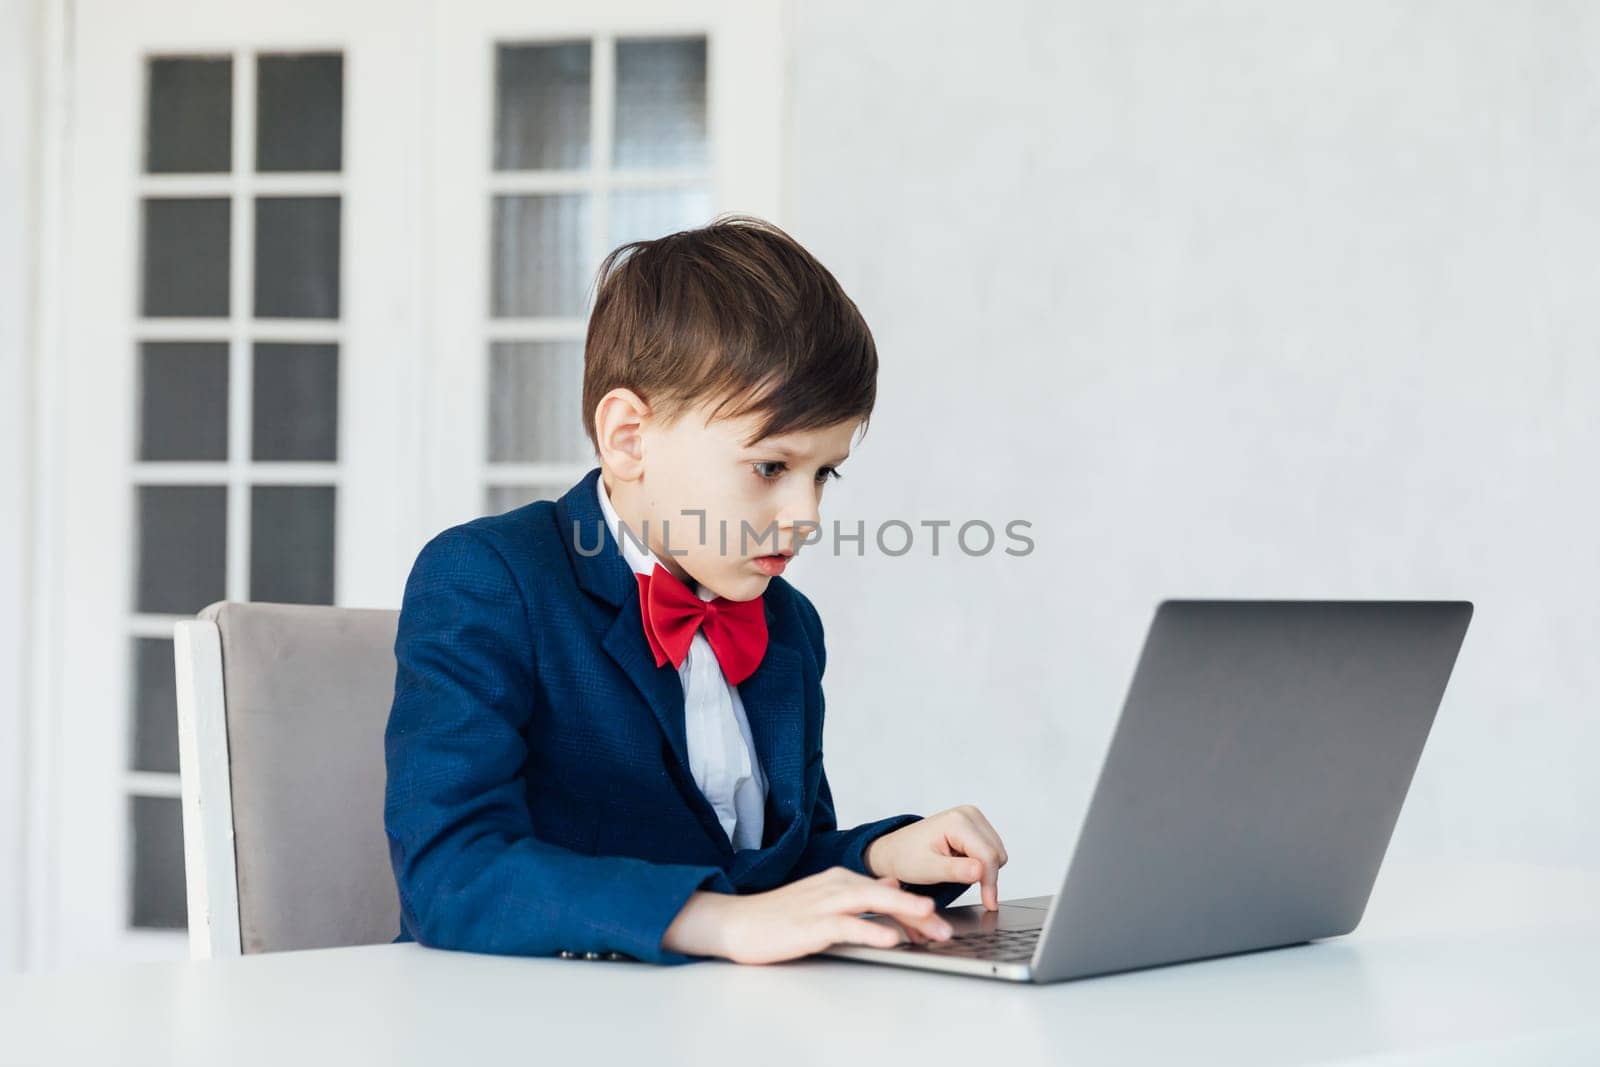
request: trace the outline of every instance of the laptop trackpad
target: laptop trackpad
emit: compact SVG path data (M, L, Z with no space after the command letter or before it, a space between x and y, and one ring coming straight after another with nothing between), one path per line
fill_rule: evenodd
M953 907L937 912L951 924L953 935L958 935L1009 930L1037 929L1042 927L1052 896L1043 896L1002 901L998 911L988 911L980 904ZM865 913L862 917L900 929L899 925L893 918L873 913Z

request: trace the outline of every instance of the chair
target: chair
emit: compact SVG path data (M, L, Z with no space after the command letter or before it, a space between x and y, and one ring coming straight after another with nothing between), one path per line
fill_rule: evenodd
M385 781L384 732L393 692L398 611L263 603L216 602L174 627L179 745L190 953L193 958L225 957L296 949L387 943L399 932L399 903L387 849L383 817Z

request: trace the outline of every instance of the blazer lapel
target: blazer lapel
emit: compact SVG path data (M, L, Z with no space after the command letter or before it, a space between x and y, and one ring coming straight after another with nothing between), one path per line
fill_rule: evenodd
M793 823L803 786L805 713L800 653L771 630L772 612L768 605L769 637L768 646L757 669L737 687L743 705L760 762L768 781L768 811L778 816L781 826L768 828L766 836L775 838Z
M602 641L603 648L627 675L649 707L672 753L679 787L705 830L731 858L735 853L713 809L694 781L687 750L684 694L679 675L670 665L657 666L642 627L637 581L608 528L597 497L600 468L596 467L557 501L556 515L580 587L618 610ZM784 833L793 826L803 786L805 717L801 655L772 626L775 616L768 602L769 645L758 668L737 687L768 784L768 809L781 817Z
M758 668L737 687L768 787L763 849L742 851L728 874L738 884L776 884L800 849L783 847L806 822L798 817L804 782L805 744L805 712L801 655L796 649L772 629L773 614L770 602L767 606L769 645ZM782 860L784 869L776 867Z

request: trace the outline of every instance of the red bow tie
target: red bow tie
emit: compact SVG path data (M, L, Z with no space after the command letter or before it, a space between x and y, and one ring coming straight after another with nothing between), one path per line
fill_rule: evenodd
M696 628L701 628L729 683L737 685L755 671L766 650L768 637L762 597L747 601L733 601L719 596L709 601L702 600L657 561L651 574L636 572L643 625L658 668L670 660L678 668L688 653Z

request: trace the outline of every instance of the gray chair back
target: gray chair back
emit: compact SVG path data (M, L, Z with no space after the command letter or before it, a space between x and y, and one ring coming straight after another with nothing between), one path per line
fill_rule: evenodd
M198 615L215 624L220 641L227 763L236 871L239 942L242 954L390 942L399 930L399 905L387 848L383 816L385 786L384 733L395 681L396 611L262 603L218 602ZM203 759L206 745L189 750Z

